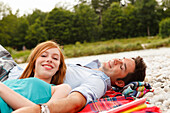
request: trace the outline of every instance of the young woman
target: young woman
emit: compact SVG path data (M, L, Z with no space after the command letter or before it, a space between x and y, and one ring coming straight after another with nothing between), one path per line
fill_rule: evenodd
M22 107L31 106L37 104L41 104L46 103L54 99L66 97L69 93L71 89L69 85L65 84L62 84L65 77L66 70L66 66L64 61L64 57L56 42L50 41L46 41L48 42L39 43L41 44L37 45L30 55L28 64L22 75L20 79L14 80L6 80L4 83L0 82L0 109L1 113L9 113L13 111ZM45 106L40 106L43 107Z

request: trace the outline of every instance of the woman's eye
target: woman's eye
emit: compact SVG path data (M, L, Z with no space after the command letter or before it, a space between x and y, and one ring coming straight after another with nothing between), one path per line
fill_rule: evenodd
M58 60L58 58L54 58L52 59Z
M46 55L41 55L41 57L46 57Z

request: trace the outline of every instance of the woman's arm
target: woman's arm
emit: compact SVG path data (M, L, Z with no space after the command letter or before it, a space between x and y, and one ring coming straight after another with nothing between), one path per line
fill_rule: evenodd
M50 112L53 113L55 113L55 109L54 112L53 111L51 108L54 106L52 105L56 105L52 102L57 102L61 100L61 99L65 99L68 95L71 90L71 87L69 85L65 84L60 84L62 85L52 86L52 96L50 100L46 103L44 103L50 107ZM32 106L26 107L24 107L13 112L14 113L39 113L40 111L40 106L36 105ZM64 110L66 108L65 106ZM61 107L63 108L62 105Z
M1 82L0 83L0 97L10 106L14 109L18 109L22 107L30 106L37 105L35 104L21 95L17 93L5 85Z
M50 110L50 113L73 113L77 112L82 109L85 105L86 104L86 100L84 96L78 92L73 92L65 98L60 99L56 99L59 101L56 101L54 100L47 103L46 104ZM38 113L42 112L40 110L40 106L36 105L33 106L25 107L24 107L13 112L11 113Z

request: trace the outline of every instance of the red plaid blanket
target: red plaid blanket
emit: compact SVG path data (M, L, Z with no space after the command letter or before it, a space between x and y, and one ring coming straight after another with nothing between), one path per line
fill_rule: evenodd
M100 99L95 101L90 102L84 109L79 112L80 113L96 113L104 111L107 111L111 109L115 108L124 104L126 104L130 102L134 101L134 98L130 97L126 97L122 96L123 95L119 92L115 92L114 90L109 90L111 91L107 91L105 95ZM135 112L132 113L149 113L147 112L152 113L161 113L159 108L155 106L153 107L148 107L139 111Z

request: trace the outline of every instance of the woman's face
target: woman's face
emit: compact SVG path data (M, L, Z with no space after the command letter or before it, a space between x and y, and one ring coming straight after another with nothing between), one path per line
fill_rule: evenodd
M59 48L51 48L46 50L37 58L37 59L35 63L35 72L34 77L36 77L49 83L50 83L52 76L59 70L60 60L60 53L58 49Z

